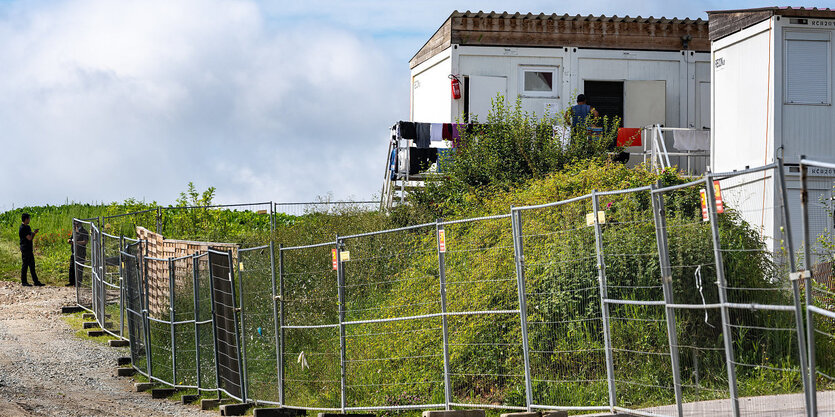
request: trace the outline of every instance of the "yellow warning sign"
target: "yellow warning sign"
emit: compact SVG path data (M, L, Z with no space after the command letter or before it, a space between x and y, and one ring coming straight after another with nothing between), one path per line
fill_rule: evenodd
M340 254L340 260L343 262L350 261L350 252L348 251L341 251Z
M586 222L587 226L593 226L595 223L594 213L587 213L586 218ZM605 213L604 211L598 211L597 214L597 220L599 224L605 224L606 220Z
M438 232L439 252L444 253L446 252L445 243L445 230L441 228Z

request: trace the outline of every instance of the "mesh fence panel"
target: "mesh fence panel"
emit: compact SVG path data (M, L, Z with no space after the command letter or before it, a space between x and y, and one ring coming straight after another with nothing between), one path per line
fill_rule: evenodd
M140 245L135 244L127 246L121 254L123 266L123 276L125 288L125 311L132 363L134 367L144 373L149 374L146 346L146 330L143 312L144 298L142 280L138 254Z
M514 407L525 406L525 388L518 291L514 260L514 248L510 215L500 217L445 225L446 245L445 266L449 343L451 395L453 403L487 406L498 404Z
M145 269L145 287L149 297L157 302L148 308L148 347L150 362L151 376L159 381L174 386L174 365L171 317L169 290L170 279L169 260L149 257L144 257Z
M197 272L196 280L197 284L196 316L195 336L197 345L198 365L198 386L205 391L217 388L217 379L215 359L214 330L212 313L211 280L209 257L207 253L202 253L195 257Z
M173 287L173 331L174 361L176 373L175 384L179 386L197 387L197 349L195 339L195 312L194 301L195 297L194 284L194 260L192 256L188 256L171 260Z
M240 292L242 325L241 332L243 343L242 345L246 370L247 391L249 398L261 401L279 402L279 391L276 350L279 346L276 337L274 302L272 294L272 267L270 246L238 251L238 276Z
M734 346L734 362L740 398L790 392L798 394L783 394L779 408L782 413L802 413L806 409L803 391L803 371L800 364L798 330L795 318L794 300L786 242L782 195L776 169L767 169L762 171L737 174L714 181L714 189L718 188L722 199L723 213L718 214L719 241L724 267L729 317L729 325ZM759 402L740 399L741 415L761 415L766 412L773 412L775 406Z
M102 231L114 236L136 236L136 227L143 227L152 231L156 231L157 217L157 209L153 208L129 213L118 214L110 216L102 217Z
M676 327L676 346L679 353L679 371L681 378L683 404L682 408L685 415L731 415L731 409L727 365L722 334L722 324L720 310L717 306L719 301L714 254L710 224L704 221L701 214L699 189L703 187L702 183L683 188L659 191L663 207L664 229L659 231L665 235L673 293L672 302L686 307L673 309ZM668 414L676 410L667 408L659 411Z
M104 297L104 319L101 324L103 329L116 336L123 337L123 328L122 293L120 271L120 252L122 248L122 238L104 233L102 233L103 266L104 272L102 282L102 294Z
M210 250L209 254L212 290L212 302L214 306L215 343L216 351L218 389L239 400L245 396L242 384L242 369L240 361L239 338L239 331L236 312L236 303L232 255L228 253L218 252Z
M90 280L92 268L91 260L88 257L88 247L91 247L90 236L90 231L94 225L90 222L74 219L73 244L73 261L75 268L76 301L78 305L88 310L92 310L92 293Z
M521 237L524 253L530 361L534 405L587 408L609 408L607 377L594 229L586 224L586 214L592 212L591 200L586 198L575 202L521 211Z
M605 275L606 298L613 302L607 303L612 347L612 356L617 405L627 408L656 412L662 411L651 406L674 404L676 400L667 328L667 319L661 275L651 194L648 189L626 193L598 196L598 217L600 221L601 249ZM631 302L647 304L626 304Z
M345 341L346 401L348 407L374 406L403 407L444 403L443 342L440 297L436 229L433 225L386 233L380 233L344 240L342 250L345 255L350 254L350 260L342 262L344 281L342 288L345 312ZM385 321L392 318L408 318L395 321Z
M160 209L160 228L159 233L170 238L210 242L234 242L244 247L260 245L269 240L271 231L271 203L257 203L255 204L242 204L200 207L165 207Z
M806 280L806 289L808 311L807 316L811 347L810 364L814 370L815 396L817 411L819 415L835 414L835 269L833 265L835 258L835 189L834 170L823 164L808 162L805 167L807 174L804 187L808 195L806 205L806 232L809 241L808 260L805 265L812 275L812 280Z
M333 242L316 246L299 248L286 248L281 250L282 265L281 284L281 307L283 318L282 330L284 343L283 362L284 381L283 385L285 404L294 407L339 409L341 400L339 316L337 272L332 265Z

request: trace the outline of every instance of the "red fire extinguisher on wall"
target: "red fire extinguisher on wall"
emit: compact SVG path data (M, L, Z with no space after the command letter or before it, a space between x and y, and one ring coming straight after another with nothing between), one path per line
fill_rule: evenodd
M457 76L450 73L449 77L451 81L451 90L452 98L455 99L460 99L461 97L461 93L460 82Z

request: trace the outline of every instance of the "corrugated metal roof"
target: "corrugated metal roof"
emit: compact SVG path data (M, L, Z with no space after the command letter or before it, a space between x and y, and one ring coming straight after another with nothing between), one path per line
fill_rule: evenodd
M686 18L644 17L593 15L546 14L473 11L456 11L452 12L435 33L410 60L410 68L414 67L454 44L478 46L533 47L548 47L571 46L583 48L674 51L685 49L709 51L708 20ZM690 39L684 43L681 38L686 35Z
M795 17L806 18L814 18L835 19L835 9L825 8L821 8L789 7L791 6L777 7L775 6L758 8L708 11L710 23L710 40L713 41L717 40L769 19L773 16Z
M620 17L616 15L608 16L604 15L596 16L591 14L586 16L581 15L557 14L547 14L543 13L535 14L531 13L523 14L518 12L511 14L507 12L486 12L482 11L474 12L469 11L463 12L456 11L452 13L450 17L467 17L528 19L562 21L591 21L651 23L667 23L704 24L708 24L707 20L698 19L694 20L688 18L680 19L675 17L671 18L662 17L656 18L652 16L645 18L640 16L634 17L627 16Z

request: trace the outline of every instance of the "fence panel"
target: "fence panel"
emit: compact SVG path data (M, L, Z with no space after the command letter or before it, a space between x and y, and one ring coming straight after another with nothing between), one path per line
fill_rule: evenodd
M283 384L285 405L299 408L333 410L341 410L341 388L339 318L337 272L334 268L332 253L336 243L330 242L306 247L284 248L280 250L282 261L280 278L280 309L282 317L281 338L284 342L283 351Z
M446 243L445 270L449 356L449 374L452 406L496 407L526 409L524 357L522 343L519 298L514 259L514 243L510 214L491 218L444 223Z
M73 231L72 254L74 271L76 294L76 301L77 305L92 312L92 284L84 284L85 276L89 278L91 275L92 265L90 259L88 259L88 249L92 244L90 241L90 231L93 227L91 222L77 219L73 219L74 228Z
M214 335L214 319L212 315L211 273L208 253L202 253L194 256L194 265L195 274L194 279L196 287L195 296L195 318L196 322L194 331L196 342L197 366L197 384L200 390L213 390L217 388L217 380Z
M106 328L105 308L106 302L105 303L104 279L103 275L104 271L104 266L102 257L103 253L103 242L102 244L103 235L97 225L94 222L91 227L91 284L92 309L101 328Z
M275 312L273 308L272 283L272 260L270 245L253 248L238 250L238 285L240 297L242 348L248 398L262 402L279 403L279 391L276 351L278 341L275 332Z
M595 194L597 214L591 217L598 220L596 227L599 234L606 307L611 335L611 353L616 405L621 408L667 415L678 415L676 408L667 405L677 404L677 388L672 365L673 352L670 348L668 329L675 331L674 320L668 323L657 238L651 191L647 188L600 195Z
M246 396L242 370L240 345L239 344L240 337L236 306L235 286L233 261L231 252L221 252L209 250L209 258L211 271L212 299L214 319L215 351L217 370L218 391L219 390L236 399L243 400Z
M149 363L147 359L146 328L144 305L145 300L143 286L142 271L138 255L140 244L133 244L126 247L124 251L120 252L122 265L123 280L125 287L125 310L131 357L133 367L144 374L149 376Z
M678 371L681 381L682 411L683 415L732 415L727 365L722 332L722 322L710 224L703 220L700 205L700 190L704 185L703 180L690 184L655 190L656 207L659 211L656 234L664 241L659 256L664 256L662 276L669 276L670 290L667 311L676 324L672 346L678 353ZM672 406L655 409L660 414L672 414L677 410Z
M208 242L232 242L245 246L258 246L269 240L272 227L272 203L253 203L207 206L201 207L160 207L159 212L159 228L158 233L171 238Z
M802 197L803 255L805 269L811 273L804 283L807 312L807 337L811 377L809 381L816 411L820 415L835 414L835 269L832 265L835 261L835 174L835 165L827 163L803 160L801 164L802 176Z
M123 239L117 236L101 233L103 273L100 292L103 297L104 316L99 320L103 330L116 337L124 338L123 325L122 321L124 315L122 307L123 304L119 254L122 249Z
M436 232L435 223L405 230L375 233L341 240L340 262L343 275L342 288L344 303L343 325L345 332L345 385L346 405L347 409L438 407L445 406L443 340Z
M175 385L173 333L171 316L172 308L170 293L171 275L170 260L150 257L144 257L144 284L147 308L148 348L149 366L152 379L168 385ZM153 303L147 304L149 299L157 300Z
M723 290L727 293L728 327L733 345L732 363L735 367L741 415L759 415L777 410L784 414L794 413L800 415L805 412L804 375L805 356L801 356L801 344L806 348L802 326L796 319L800 317L799 302L795 297L793 285L798 285L790 279L793 265L789 229L783 210L784 204L780 178L781 171L774 165L759 169L711 177L713 187L705 190L706 202L718 221L712 226L718 229L718 249L721 259L726 286ZM797 394L783 394L772 404L765 401L750 401L744 398L782 393L787 391ZM721 202L710 202L712 197L721 197Z
M520 235L524 253L524 268L533 406L542 409L595 410L609 410L609 394L600 292L596 255L595 230L586 223L586 215L592 212L592 201L588 196L571 202L520 209L521 227Z
M170 263L172 283L172 309L171 316L172 322L173 362L175 366L174 378L173 383L179 387L197 388L198 384L197 375L197 351L195 327L195 290L194 269L195 263L192 255L172 259Z

